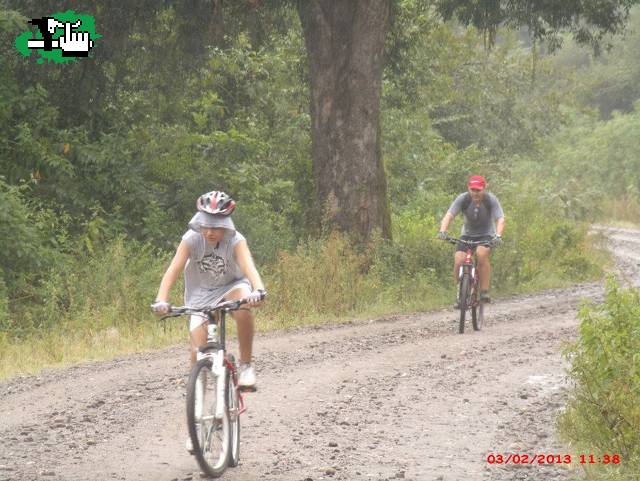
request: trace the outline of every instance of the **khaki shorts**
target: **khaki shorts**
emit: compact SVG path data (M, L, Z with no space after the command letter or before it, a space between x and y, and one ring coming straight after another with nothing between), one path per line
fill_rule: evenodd
M205 302L206 305L214 305L220 302L232 291L240 289L242 292L241 297L248 296L251 292L251 287L248 281L244 279L242 279L230 285L222 295L218 295L217 298ZM192 331L200 326L207 321L206 315L192 314L190 317L190 321L189 330Z

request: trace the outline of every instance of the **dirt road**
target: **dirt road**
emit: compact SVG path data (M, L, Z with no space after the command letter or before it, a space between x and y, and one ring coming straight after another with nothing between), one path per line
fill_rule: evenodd
M576 308L582 298L599 299L602 291L601 282L498 301L491 306L487 323L481 332L457 335L454 310L407 315L341 325L261 335L255 342L260 392L247 395L248 413L244 415L240 466L225 473L222 480L241 481L391 480L440 481L483 480L572 480L580 471L577 462L566 465L489 465L488 454L563 454L568 452L555 436L555 416L566 400L566 367L560 354L563 343L576 337ZM187 372L185 345L166 350L81 366L0 383L0 480L128 480L161 481L200 479L194 459L185 452L184 388ZM630 281L638 284L640 230L608 230L619 268Z

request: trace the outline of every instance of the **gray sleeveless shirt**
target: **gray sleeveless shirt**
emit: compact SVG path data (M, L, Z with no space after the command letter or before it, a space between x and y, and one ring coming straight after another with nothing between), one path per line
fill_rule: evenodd
M251 290L251 285L242 272L236 261L234 254L234 248L238 242L245 240L244 236L237 231L227 230L221 241L209 245L202 234L193 230L188 230L181 239L189 246L190 255L184 270L185 287L184 300L186 305L193 306L199 306L208 305L216 302L229 291L242 285L246 285Z

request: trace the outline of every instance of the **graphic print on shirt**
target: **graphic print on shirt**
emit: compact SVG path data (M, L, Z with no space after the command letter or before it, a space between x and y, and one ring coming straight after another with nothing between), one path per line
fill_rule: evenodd
M226 266L225 262L223 258L214 253L206 254L197 264L200 272L203 273L209 272L216 277L223 276L226 272Z

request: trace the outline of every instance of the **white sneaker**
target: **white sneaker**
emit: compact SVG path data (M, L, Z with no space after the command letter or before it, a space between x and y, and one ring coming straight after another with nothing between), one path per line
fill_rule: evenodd
M186 449L189 454L194 454L194 449L192 441L190 436L187 436L186 442L185 445Z
M240 363L238 367L238 373L239 371L238 379L238 383L239 387L247 389L255 389L256 381L256 377L255 372L253 366L249 363Z

